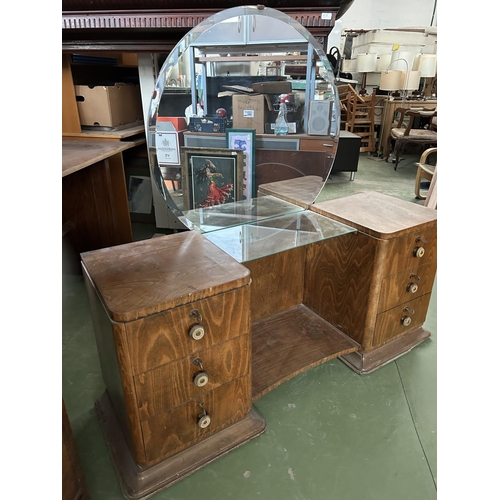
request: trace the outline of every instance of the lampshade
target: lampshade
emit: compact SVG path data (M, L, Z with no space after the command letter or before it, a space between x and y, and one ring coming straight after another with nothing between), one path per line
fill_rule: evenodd
M373 53L367 53L365 54L358 54L356 58L356 71L360 73L364 73L373 72L376 70L377 58L377 54Z
M416 54L414 60L412 70L414 71L418 71L419 69L420 59L422 54L421 53L417 53L419 54Z
M436 75L437 65L437 58L436 54L421 54L419 60L419 64L418 69L421 73L421 77L427 78L428 77L433 77Z
M408 71L413 69L413 64L415 56L415 52L402 51L398 50L392 52L391 59L391 68L395 70Z
M378 58L376 68L376 72L381 72L386 70L388 69L391 62L391 54L382 54L378 56Z
M398 70L390 70L388 71L383 71L381 74L380 86L378 87L382 90L393 91L402 89L401 80L401 76L402 72Z
M409 73L405 72L402 72L401 88L403 90L417 90L419 87L421 74L420 71L410 71Z

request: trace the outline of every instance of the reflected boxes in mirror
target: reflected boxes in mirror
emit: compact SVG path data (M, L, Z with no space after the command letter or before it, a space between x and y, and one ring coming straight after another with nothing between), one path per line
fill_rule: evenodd
M205 148L189 147L183 146L181 150L182 179L184 188L183 195L184 210L203 208L229 203L242 200L243 184L243 151L233 149Z
M232 96L233 116L233 127L238 128L255 129L257 134L263 134L267 115L272 109L272 105L265 94L251 95L240 95L236 94Z

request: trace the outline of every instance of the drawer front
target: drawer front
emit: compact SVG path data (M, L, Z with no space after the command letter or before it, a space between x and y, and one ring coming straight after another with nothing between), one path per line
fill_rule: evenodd
M330 156L334 156L336 152L338 143L334 141L327 139L300 139L300 150L315 151L323 151L329 153Z
M379 300L378 313L386 311L398 305L431 292L433 287L436 269L436 261L387 277L383 280Z
M245 417L251 409L251 398L250 375L247 375L193 399L182 405L160 414L142 423L145 449L149 466L186 448ZM210 424L202 429L198 424L199 417L204 409L211 420Z
M202 350L214 344L220 343L250 331L249 300L249 285L242 288L218 295L142 319L131 322L126 325L131 368L134 375L144 372ZM200 324L204 330L203 336L197 340L190 337L190 329Z
M179 360L135 376L134 378L140 418L144 420L164 411L181 404L188 400L215 389L250 372L251 346L249 333L201 351Z
M405 303L378 315L376 322L373 340L373 347L379 346L384 344L398 336L413 330L423 325L426 317L431 294L430 293ZM402 320L406 318L407 324Z
M386 255L383 276L388 276L419 266L437 261L437 249L436 226L420 230L405 236L388 240L388 252Z

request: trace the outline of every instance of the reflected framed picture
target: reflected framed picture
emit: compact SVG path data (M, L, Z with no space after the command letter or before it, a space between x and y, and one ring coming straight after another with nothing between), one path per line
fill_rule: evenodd
M130 175L128 190L129 207L130 213L138 213L147 214L151 213L152 207L152 189L150 177Z
M243 151L243 199L249 199L256 196L255 181L255 150L256 134L255 129L226 129L226 146L229 148Z
M243 151L226 148L206 148L181 146L181 161L183 188L183 211L214 206L242 200L243 192Z

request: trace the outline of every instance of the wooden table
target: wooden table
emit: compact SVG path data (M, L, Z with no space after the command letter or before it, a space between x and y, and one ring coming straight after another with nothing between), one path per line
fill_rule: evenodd
M137 141L120 141L62 140L62 193L63 235L67 237L73 252L77 254L74 259L82 252L131 242L133 238L128 202L128 195L121 152L138 145Z
M387 99L383 101L383 110L379 136L378 141L378 149L382 154L384 158L388 152L386 150L387 140L390 134L392 124L395 110L401 107L406 109L411 108L417 108L432 109L437 108L437 100L405 100L404 102L401 100L391 100Z

